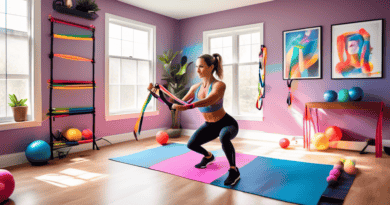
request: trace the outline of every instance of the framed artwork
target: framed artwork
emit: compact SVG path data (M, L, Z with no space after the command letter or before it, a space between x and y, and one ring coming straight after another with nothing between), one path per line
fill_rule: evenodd
M379 78L383 78L383 66L382 62L383 56L383 19L373 20L347 23L341 24L335 24L331 26L331 60L332 64L331 75L331 79L358 79Z
M284 31L283 32L283 80L306 79L322 79L322 29L321 25L316 27L306 28Z

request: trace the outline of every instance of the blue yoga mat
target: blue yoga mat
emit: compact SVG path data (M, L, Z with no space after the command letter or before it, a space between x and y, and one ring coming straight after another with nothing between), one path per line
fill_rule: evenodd
M142 167L147 168L148 168L153 165L163 161L172 157L178 156L179 155L184 154L190 151L187 147L187 145L183 144L172 143L167 145L158 147L156 148L145 150L140 152L125 156L115 158L111 158L111 160Z
M283 201L301 204L317 204L328 185L326 178L333 166L329 165L316 164L285 160L262 157L258 157L242 168L240 169L241 179L232 189L276 199ZM223 184L223 183L229 173L221 177L210 184L222 187L229 188Z

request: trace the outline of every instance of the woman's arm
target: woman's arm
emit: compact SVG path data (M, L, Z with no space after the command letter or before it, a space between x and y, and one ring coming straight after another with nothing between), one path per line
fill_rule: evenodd
M212 90L208 96L206 98L193 103L194 105L194 107L204 107L212 105L222 98L223 98L226 87L225 83L221 82L218 82L213 85Z
M187 93L182 99L184 102L185 100L185 102L194 97L195 93L195 91L197 88L199 84L200 83L192 85L190 89Z

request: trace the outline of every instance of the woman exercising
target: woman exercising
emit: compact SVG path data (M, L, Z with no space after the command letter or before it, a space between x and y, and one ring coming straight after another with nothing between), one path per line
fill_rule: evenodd
M202 80L202 82L193 85L182 100L186 101L194 97L194 103L187 105L182 105L174 104L171 108L181 111L198 107L205 119L205 123L199 127L190 139L187 145L189 149L204 155L200 163L195 165L196 168L202 169L215 160L214 155L208 151L204 149L201 145L213 140L219 136L221 141L223 150L230 164L229 175L223 184L228 185L234 185L241 177L235 162L235 150L231 141L238 134L238 124L236 120L226 113L223 107L223 98L226 87L224 82L216 80L213 75L215 71L219 78L223 79L222 60L220 54L213 54L212 56L208 54L204 54L197 59L196 64L197 73Z

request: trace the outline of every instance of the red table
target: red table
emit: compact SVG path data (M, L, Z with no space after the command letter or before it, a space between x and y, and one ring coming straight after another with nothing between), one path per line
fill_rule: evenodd
M304 148L310 151L310 140L311 138L310 133L311 125L310 121L312 122L314 127L314 122L310 112L311 108L318 110L318 108L325 109L347 109L364 110L368 110L377 111L379 114L376 130L375 142L376 152L376 157L378 158L382 157L382 124L383 116L384 102L310 102L305 104L305 113L303 117L303 128ZM317 117L317 127L318 125L318 114Z

